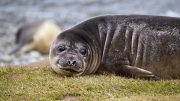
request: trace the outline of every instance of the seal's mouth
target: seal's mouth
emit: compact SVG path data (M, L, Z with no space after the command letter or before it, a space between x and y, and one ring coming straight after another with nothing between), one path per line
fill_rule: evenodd
M73 72L80 73L72 69L62 69L70 72Z
M77 67L71 66L64 67L59 64L57 64L58 67L63 70L74 73L79 73L83 71L84 70L80 68L80 69L75 68Z

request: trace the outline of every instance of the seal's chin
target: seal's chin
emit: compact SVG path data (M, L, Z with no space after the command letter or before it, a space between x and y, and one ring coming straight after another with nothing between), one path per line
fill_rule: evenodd
M59 64L56 65L61 69L66 71L74 73L72 72L77 73L83 72L83 69L82 68L78 68L80 69L73 67L75 66L68 66L64 67Z
M65 68L59 64L54 63L52 64L51 65L52 69L58 74L62 76L79 76L83 74L84 70L85 69L73 69L67 66L66 68Z

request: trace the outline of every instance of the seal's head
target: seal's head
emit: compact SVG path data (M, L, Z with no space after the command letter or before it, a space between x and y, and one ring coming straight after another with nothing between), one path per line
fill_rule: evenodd
M50 62L52 68L57 74L65 76L76 76L93 73L94 72L96 71L99 65L100 61L100 53L99 55L100 50L96 48L96 46L93 42L92 38L84 31L79 29L71 29L69 30L68 30L59 34L54 40L51 46L50 51L50 56L49 54Z

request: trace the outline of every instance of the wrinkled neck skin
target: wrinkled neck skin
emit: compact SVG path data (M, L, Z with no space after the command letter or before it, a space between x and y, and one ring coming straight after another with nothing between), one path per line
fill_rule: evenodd
M87 66L85 70L82 75L86 75L88 74L95 73L97 70L101 62L101 49L98 47L100 47L100 43L99 40L97 40L95 36L92 35L92 36L86 32L87 33L86 36L86 40L88 40L89 52L88 50L89 54L89 57L87 58L89 58L87 62L86 61Z
M53 70L60 75L65 76L78 76L85 75L89 74L94 73L96 72L99 66L101 58L101 52L99 48L99 44L96 43L100 43L96 41L98 40L93 39L87 32L82 29L74 28L72 28L59 34L54 40L52 44L50 49L50 53L49 57L50 59L50 63L52 67ZM78 57L82 58L77 60L82 61L83 65L83 71L78 73L76 73L68 72L59 68L58 67L56 63L59 58L63 58L66 57L67 54L63 55L57 55L55 51L56 48L55 47L61 42L69 43L71 47L74 44L80 44L78 45L87 47L88 53L87 52L87 57L83 58L80 56L78 56Z
M154 74L159 77L166 78L171 77L175 78L179 77L178 71L179 69L179 58L178 56L180 53L175 51L179 51L179 27L180 23L179 22L179 18L159 17L155 16L137 15L130 15L132 16L124 15L110 15L108 16L103 16L92 18L75 26L77 28L84 30L93 40L101 50L101 58L98 60L101 60L100 66L98 68L97 72L107 71L109 73L113 73L118 74L122 72L120 68L123 66L132 66L144 69L150 71ZM177 54L173 56L173 52Z

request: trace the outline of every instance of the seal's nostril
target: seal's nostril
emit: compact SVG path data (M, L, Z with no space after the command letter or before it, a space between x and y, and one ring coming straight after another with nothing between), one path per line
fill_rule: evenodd
M67 63L67 65L72 66L72 65L75 66L76 65L76 61L72 61L68 60Z
M76 61L73 61L72 65L76 65Z
M69 60L67 64L70 65L71 65L71 62Z

